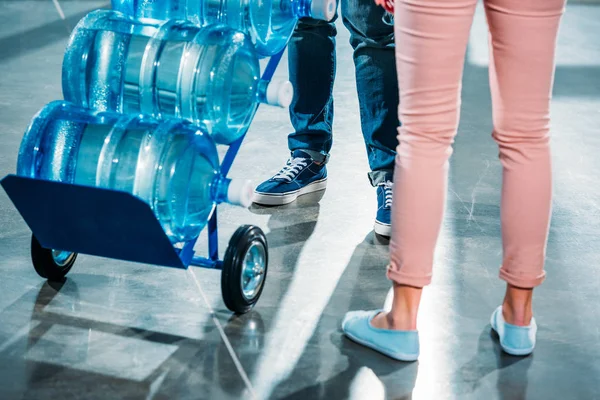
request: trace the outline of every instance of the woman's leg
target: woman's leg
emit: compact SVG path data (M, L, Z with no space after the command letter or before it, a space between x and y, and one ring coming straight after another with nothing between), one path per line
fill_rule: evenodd
M532 317L531 301L533 288L541 283L545 276L543 265L551 210L551 162L549 142L549 112L553 78L556 41L559 24L566 0L485 0L485 6L490 32L490 84L492 96L494 128L493 136L498 144L503 171L503 181L501 207L502 236L504 253L500 277L507 282L507 289L502 311L506 322L515 325L528 325Z
M377 327L407 330L415 328L417 311L422 287L430 283L431 279L434 252L443 216L447 183L448 163L459 119L460 92L464 58L475 8L477 0L397 0L395 7L395 24L396 58L401 100L399 110L400 121L398 154L396 160L392 214L392 236L390 246L391 260L387 276L394 281L394 300L391 313L378 315L372 322Z

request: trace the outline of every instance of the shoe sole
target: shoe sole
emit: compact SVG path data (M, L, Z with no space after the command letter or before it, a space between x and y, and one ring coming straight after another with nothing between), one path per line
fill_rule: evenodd
M374 226L374 232L379 235L382 236L387 237L391 237L391 225L382 223L376 220Z
M255 191L253 201L254 203L262 205L283 205L291 203L296 200L300 196L323 190L326 188L327 178L324 179L313 182L295 191L278 194L273 194Z

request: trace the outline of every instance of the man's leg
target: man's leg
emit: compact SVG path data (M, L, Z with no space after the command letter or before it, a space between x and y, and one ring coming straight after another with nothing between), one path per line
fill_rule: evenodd
M332 130L334 107L332 92L336 70L335 39L337 32L334 22L326 22L307 18L300 20L288 47L289 78L294 88L295 94L290 109L291 122L295 132L288 136L288 145L290 150L308 150L311 154L327 156L332 147Z
M368 175L372 185L377 187L378 201L378 209L375 226L375 232L388 237L391 233L390 218L394 164L396 155L398 119L397 113L399 98L395 58L394 27L383 22L385 11L371 0L342 0L342 14L344 24L351 34L350 43L354 50L354 59L362 129L371 171Z
M308 18L300 20L288 47L289 76L295 92L293 101L290 107L290 116L294 131L288 138L288 145L292 155L282 170L270 179L264 182L256 188L254 202L267 205L280 205L292 202L300 195L324 189L326 185L327 174L325 165L332 145L333 101L332 93L336 69L335 46L335 38L337 31L334 22L337 16L330 22L321 21Z

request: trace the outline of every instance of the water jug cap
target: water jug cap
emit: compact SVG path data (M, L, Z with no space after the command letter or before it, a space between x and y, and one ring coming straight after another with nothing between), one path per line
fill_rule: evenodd
M285 108L289 107L293 99L294 91L293 87L290 81L273 80L268 84L266 92L266 100L267 104L281 107Z
M331 21L334 17L336 12L337 6L337 0L312 0L311 7L311 16L315 19L327 21Z
M234 205L238 205L248 209L252 203L254 190L252 185L249 180L236 179L232 179L229 183L227 194L228 199L227 202Z

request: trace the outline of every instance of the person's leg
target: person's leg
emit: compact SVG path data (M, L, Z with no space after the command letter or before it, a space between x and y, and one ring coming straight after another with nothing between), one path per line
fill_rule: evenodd
M394 283L394 299L391 313L379 315L373 322L376 326L406 330L415 328L421 288L431 282L434 251L442 222L447 184L448 160L452 152L451 145L456 134L459 118L459 107L463 62L475 8L476 0L430 1L411 2L399 0L396 4L395 22L397 47L396 51L401 103L399 109L401 122L395 179L392 212L392 238L390 244L390 264L387 275Z
M383 19L385 11L371 0L342 0L341 5L343 23L350 33L350 43L354 50L355 75L360 109L361 125L371 171L369 177L373 185L392 180L397 146L398 110L399 96L395 59L394 27L385 23Z
M279 172L256 188L254 198L255 203L266 205L282 205L296 200L298 196L325 189L327 178L326 164L332 144L333 104L332 93L336 69L335 46L336 27L334 23L336 16L333 21L327 22L307 18L300 20L288 46L288 59L290 80L294 88L294 96L290 109L290 117L294 132L288 136L288 146L292 154L285 166Z
M396 156L398 117L398 87L395 60L394 27L383 21L385 11L371 0L342 0L341 5L343 23L350 32L350 43L354 50L355 75L360 109L361 126L371 171L368 176L372 185L378 188L378 211L375 224L375 232L388 237L391 233L390 214L395 154Z
M400 92L400 122L394 182L392 214L392 232L388 276L394 283L394 296L391 312L349 312L341 325L346 335L356 341L399 360L412 361L419 356L419 343L416 322L422 287L430 283L434 252L443 216L447 182L448 160L452 152L451 146L458 126L461 82L465 52L477 0L421 0L417 1L397 0L395 6L396 61Z
M306 150L319 162L324 161L332 146L332 130L334 111L334 104L332 94L336 70L336 55L335 48L337 31L335 25L336 16L333 21L328 22L306 18L300 20L288 45L288 58L289 78L294 88L294 97L289 109L290 117L294 132L288 136L288 146L290 151L299 150Z
M543 266L551 211L551 162L549 141L550 101L553 81L556 40L560 20L566 0L539 0L533 1L505 0L486 0L485 4L490 33L490 84L492 96L494 128L493 136L498 144L503 171L501 218L503 249L503 261L499 276L508 283L502 309L504 320L510 324L528 326L532 319L532 288L542 283L545 274Z

